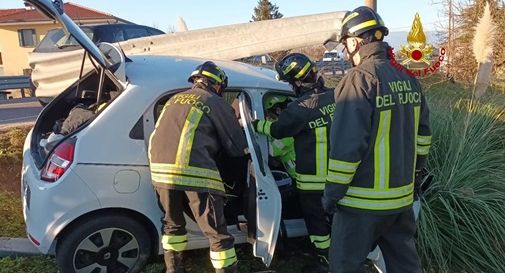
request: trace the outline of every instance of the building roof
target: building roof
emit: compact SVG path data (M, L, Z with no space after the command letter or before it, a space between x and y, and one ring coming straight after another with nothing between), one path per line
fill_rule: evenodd
M0 10L0 24L9 23L27 23L31 22L52 21L34 9L26 8L19 9L8 9ZM122 19L107 13L96 10L69 2L64 4L65 12L69 17L75 21L84 20L100 20L100 19L126 21Z

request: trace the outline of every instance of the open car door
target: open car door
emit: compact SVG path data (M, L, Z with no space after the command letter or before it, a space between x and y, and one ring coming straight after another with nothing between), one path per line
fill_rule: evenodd
M243 92L239 97L239 104L241 119L245 132L252 162L249 167L248 180L248 212L248 236L253 245L253 254L257 257L261 258L265 265L269 266L272 260L274 253L280 225L282 207L281 197L277 185L271 172L268 166L268 159L263 157L261 150L256 138L256 134L252 126L252 119L250 107L246 96Z

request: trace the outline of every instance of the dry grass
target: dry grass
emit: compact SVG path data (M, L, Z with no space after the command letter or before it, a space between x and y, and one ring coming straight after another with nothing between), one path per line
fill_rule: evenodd
M22 151L25 138L31 127L20 127L5 131L0 131L0 164L4 164L6 163L10 164L20 162L22 161Z

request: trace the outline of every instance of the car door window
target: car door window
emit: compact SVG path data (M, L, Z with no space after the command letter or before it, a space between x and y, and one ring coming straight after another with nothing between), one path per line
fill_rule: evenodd
M129 27L124 29L126 39L132 39L142 37L149 36L149 34L147 30L143 28L139 27Z
M158 35L165 34L165 33L157 29L151 28L147 28L147 29L151 36L152 35Z
M143 121L143 117L140 117L139 119L131 130L129 134L129 137L132 139L139 140L143 140L144 138L144 132Z
M114 33L114 40L112 41L116 42L120 42L125 41L124 33L122 29L117 28Z

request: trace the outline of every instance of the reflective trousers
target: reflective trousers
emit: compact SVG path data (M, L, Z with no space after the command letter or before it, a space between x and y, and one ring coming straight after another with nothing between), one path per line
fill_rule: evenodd
M308 191L298 190L299 201L302 209L302 212L310 239L318 254L323 254L327 255L328 250L330 246L330 225L323 209L321 201L322 193L321 191Z
M332 232L332 239L329 258L330 258L330 273L365 273L364 265L368 254L377 244L383 252L387 273L422 273L421 263L417 253L414 235L416 231L416 226L413 209L409 209L402 212L389 215L381 215L353 212L341 208L333 215Z
M164 249L179 252L184 250L187 245L187 238L186 223L183 212L188 205L198 225L204 234L210 240L210 257L212 263L215 269L225 268L235 264L237 260L234 247L234 237L227 232L227 224L224 215L224 196L212 194L208 192L203 192L172 190L160 188L156 188L160 207L164 213L164 217L162 220L162 244Z

